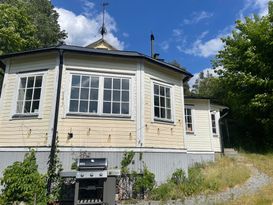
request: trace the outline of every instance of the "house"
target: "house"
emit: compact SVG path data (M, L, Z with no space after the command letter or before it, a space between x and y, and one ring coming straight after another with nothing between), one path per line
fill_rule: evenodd
M22 160L25 153L31 148L35 148L37 152L37 158L40 170L46 172L48 157L52 146L58 137L58 146L62 163L65 170L69 170L74 159L85 156L94 157L107 157L110 168L119 166L124 152L132 150L136 153L132 169L139 170L143 169L144 164L155 174L157 182L161 182L167 179L178 167L186 170L195 162L206 160L214 160L215 153L221 151L220 136L218 124L222 107L211 105L209 99L184 98L183 89L183 82L191 78L191 74L172 65L136 52L116 50L103 39L86 47L64 45L4 55L0 57L5 72L0 103L0 171L16 160Z

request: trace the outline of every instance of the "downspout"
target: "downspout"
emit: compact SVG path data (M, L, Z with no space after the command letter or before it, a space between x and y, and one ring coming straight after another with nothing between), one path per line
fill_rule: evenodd
M224 117L228 115L229 111L228 113L228 108L227 107L227 112L225 113L223 113L225 114L220 117L218 122L219 124L221 134L220 137L221 149L221 153L224 154L224 148L223 135L222 137L223 133L223 132L221 128L220 121L222 121Z
M60 102L61 90L62 79L63 67L63 55L64 51L63 50L59 50L59 67L58 78L57 91L56 98L55 111L53 129L52 138L50 154L49 159L49 163L48 170L52 170L52 168L54 165L54 156L56 152L56 143L57 135L58 119ZM47 183L47 194L48 196L51 192L51 189L52 177L50 174Z
M0 68L1 68L3 72L0 71L0 76L2 76L3 78L2 77L2 82L0 82L1 83L0 86L0 97L1 99L2 92L2 88L4 80L4 76L5 71L6 67L6 63L5 65L0 59Z

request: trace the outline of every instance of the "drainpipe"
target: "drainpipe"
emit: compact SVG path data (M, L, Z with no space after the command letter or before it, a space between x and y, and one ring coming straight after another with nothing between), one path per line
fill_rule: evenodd
M0 97L1 99L2 89L2 88L4 80L4 75L6 67L6 63L5 65L0 59L0 69L2 69L3 73L0 71L0 75L2 76L2 82L0 82L1 83L0 86Z
M61 87L62 82L63 64L63 55L64 51L63 50L59 50L59 67L58 78L57 91L55 109L54 122L53 126L53 130L51 146L50 154L49 159L49 163L48 170L51 170L54 164L54 156L56 152L56 148L57 130L58 123L59 107L60 103ZM48 196L51 192L52 176L49 176L47 183L47 194Z
M221 149L221 153L224 154L224 148L223 135L222 137L223 133L222 129L221 129L220 130L221 134L220 137ZM225 114L220 117L218 123L219 121L219 127L221 128L220 124L220 121L222 121L224 117L228 115L229 111L228 113L228 108L226 108L227 112L225 113L223 113Z

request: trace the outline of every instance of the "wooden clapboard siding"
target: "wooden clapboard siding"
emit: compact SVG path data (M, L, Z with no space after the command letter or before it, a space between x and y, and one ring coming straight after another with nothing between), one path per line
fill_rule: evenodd
M60 146L79 146L92 147L96 146L101 147L132 147L136 146L136 124L135 120L136 116L135 109L136 111L136 89L135 74L137 67L136 62L128 60L122 60L109 57L105 58L96 56L89 56L66 54L64 60L65 64L65 68L63 77L60 107L58 131L59 141ZM132 76L132 106L132 119L123 119L112 117L107 118L101 117L70 117L66 116L67 106L68 106L67 91L70 87L68 78L70 70L78 72L94 73L106 73L110 75L113 74L128 75ZM69 132L73 133L73 138L69 139L67 138Z
M49 123L51 115L54 86L55 67L57 63L56 54L50 54L46 55L36 55L29 57L25 56L24 58L11 59L8 65L8 73L5 74L5 78L4 91L1 97L1 104L2 106L0 112L0 146L43 146L47 145L47 140L49 127ZM47 69L44 81L45 83L43 100L40 109L42 109L42 114L41 119L12 119L12 112L14 103L16 100L16 95L18 82L17 73L20 72L44 70Z
M190 134L186 134L186 140L187 148L190 150L198 151L196 150L205 151L213 151L211 139L211 126L210 115L209 104L209 100L189 99L185 99L185 104L188 104L193 105L192 109L192 116L194 127L194 133Z
M183 124L182 99L183 98L182 94L181 89L183 89L182 80L182 76L178 74L171 71L167 72L159 67L153 66L149 64L146 64L144 69L145 73L144 81L145 85L145 111L144 120L145 124L144 131L144 146L147 147L175 148L184 148L183 137ZM157 79L163 81L167 83L172 84L172 88L174 99L172 99L174 102L174 107L175 123L169 123L153 122L152 109L153 109L152 100L153 95L152 92L152 79Z

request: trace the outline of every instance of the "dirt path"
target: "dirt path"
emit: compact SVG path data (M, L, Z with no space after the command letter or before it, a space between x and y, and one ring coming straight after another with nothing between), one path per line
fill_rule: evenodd
M255 168L253 164L248 163L243 156L239 155L235 156L232 156L237 158L238 163L242 163L247 166L248 166L251 172L251 176L245 183L240 186L236 186L232 188L230 188L225 191L209 195L201 195L203 194L193 197L187 198L183 201L170 201L162 203L163 202L153 201L143 201L138 203L138 205L160 205L164 204L169 205L208 205L217 204L230 201L230 200L238 198L244 195L250 195L256 192L262 187L271 183L273 183L273 179L267 175L261 172L256 168Z

